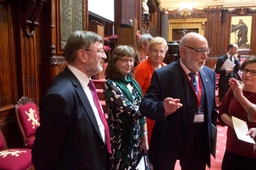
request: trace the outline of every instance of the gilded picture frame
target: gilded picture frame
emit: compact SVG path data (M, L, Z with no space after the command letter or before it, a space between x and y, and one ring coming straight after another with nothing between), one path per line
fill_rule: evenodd
M230 43L235 43L238 45L238 49L250 49L251 40L252 22L252 16L232 16L231 18L231 22L230 39Z

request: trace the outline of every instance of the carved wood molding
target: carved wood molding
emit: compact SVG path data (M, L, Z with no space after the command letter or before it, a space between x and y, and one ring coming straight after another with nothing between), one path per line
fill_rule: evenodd
M16 106L19 105L24 105L28 103L29 102L35 102L29 97L22 96L18 101L16 105Z
M188 16L186 17L189 18L206 18L208 14L214 14L218 13L222 11L222 8L220 7L210 7L206 8L202 9L204 10L194 8L191 10L191 14ZM168 11L168 18L171 19L183 19L181 18L185 19L183 18L185 17L180 15L180 12L177 8L176 10L170 11Z
M64 56L62 55L55 55L51 56L42 56L42 64L47 65L57 65L67 63Z
M235 9L227 12L231 15L242 15L240 16L247 15L252 15L256 13L256 9L246 8L237 8Z
M22 27L24 34L24 36L31 37L35 36L34 35L34 32L35 28L39 26L39 24L36 20L40 14L42 10L43 3L47 2L49 0L31 0L25 4L25 8L27 8L24 13L24 16L22 22Z
M206 17L206 13L204 11L193 8L191 11L191 14L185 18L204 18ZM168 19L184 19L184 16L181 15L179 10L177 9L173 11L169 11L168 14Z
M66 63L65 58L64 56L52 56L50 59L50 65L56 65Z
M220 12L222 12L223 9L220 7L207 7L209 8L205 8L202 10L206 13L212 14L216 14Z

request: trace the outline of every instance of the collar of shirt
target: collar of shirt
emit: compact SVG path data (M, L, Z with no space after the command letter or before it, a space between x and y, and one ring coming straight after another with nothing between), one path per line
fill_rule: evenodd
M79 81L82 86L87 97L93 110L97 123L98 124L101 135L103 142L105 142L105 129L100 117L96 106L93 100L92 95L89 88L88 84L90 80L85 74L76 68L68 64L67 66L76 77ZM102 111L104 110L101 107Z
M229 57L233 56L227 53L228 60L229 59L231 58Z
M79 81L83 88L87 87L90 79L82 72L76 68L71 65L68 64L67 66Z
M184 70L186 74L189 78L190 79L191 79L190 76L187 75L191 72L193 72L187 68L183 63L181 59L180 61L180 64L183 70ZM198 72L196 72L197 76L198 78Z

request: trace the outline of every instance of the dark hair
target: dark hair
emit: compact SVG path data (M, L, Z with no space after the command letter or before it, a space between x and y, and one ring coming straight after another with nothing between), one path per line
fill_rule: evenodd
M229 44L227 50L229 50L229 49L234 47L235 44Z
M240 70L244 70L244 68L245 68L247 64L256 63L256 55L253 55L245 59L243 63L241 64L240 69Z
M71 34L67 41L65 48L65 49L64 53L65 59L68 63L72 63L75 59L77 55L76 51L82 48L85 49L87 49L91 46L89 45L96 43L94 42L98 42L102 43L103 41L102 37L99 35L93 32L89 31L76 31L72 34Z
M119 70L116 69L115 65L116 61L120 58L122 58L126 56L130 57L135 58L135 54L136 54L132 46L128 45L118 45L113 51L108 62L108 64L106 68L105 73L106 79L118 80L122 78L122 76Z

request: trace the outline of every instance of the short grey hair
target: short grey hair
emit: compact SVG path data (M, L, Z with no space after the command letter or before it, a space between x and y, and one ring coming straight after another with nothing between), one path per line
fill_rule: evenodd
M144 34L142 35L141 35L138 41L138 49L140 50L142 48L142 44L144 44L151 41L153 38L150 34Z

